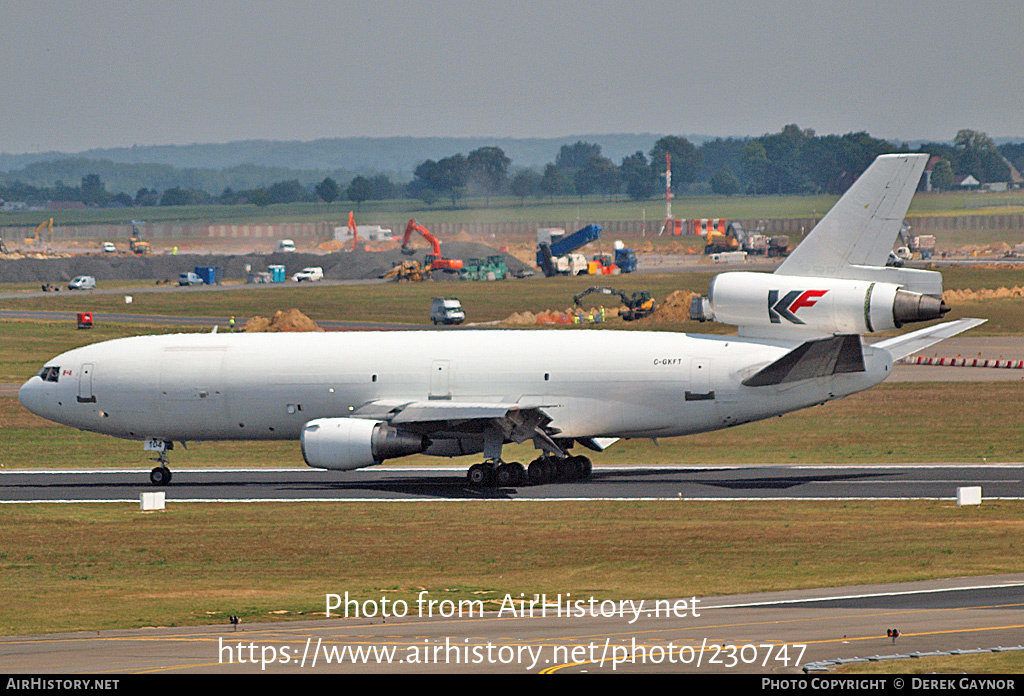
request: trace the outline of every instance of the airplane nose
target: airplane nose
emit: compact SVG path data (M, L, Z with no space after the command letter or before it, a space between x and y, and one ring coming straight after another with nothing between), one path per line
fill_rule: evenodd
M18 393L18 400L23 407L35 414L40 415L41 399L41 385L38 377L32 377L21 386Z

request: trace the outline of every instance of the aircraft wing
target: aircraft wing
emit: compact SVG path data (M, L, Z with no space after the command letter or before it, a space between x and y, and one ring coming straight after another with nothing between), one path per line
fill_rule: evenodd
M353 416L363 418L379 418L393 424L404 424L424 422L459 421L506 418L511 412L526 411L545 407L533 404L526 406L517 402L498 403L492 402L472 402L447 400L403 401L378 400L365 404L352 413Z
M545 451L565 454L563 449L553 440L559 429L548 427L553 419L543 410L558 404L542 404L531 399L527 402L475 402L437 399L433 400L405 402L382 400L366 403L351 414L355 417L385 420L392 425L403 425L407 428L428 435L457 432L481 434L487 442L504 441L523 442L531 439Z
M882 348L890 352L894 361L925 349L941 341L952 337L986 322L986 319L972 318L963 318L955 321L943 323L906 334L874 343L873 347Z

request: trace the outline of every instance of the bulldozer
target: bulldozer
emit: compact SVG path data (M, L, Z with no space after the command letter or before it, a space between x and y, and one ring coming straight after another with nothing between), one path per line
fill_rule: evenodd
M400 282L405 281L416 282L425 281L429 276L429 272L422 267L418 261L414 260L407 260L393 265L392 269L380 277L385 280Z
M607 287L592 287L575 295L573 299L575 306L580 307L583 298L594 293L617 296L625 308L619 310L618 315L625 321L632 321L642 319L653 313L656 308L656 304L648 291L644 290L638 291L629 296L625 292Z

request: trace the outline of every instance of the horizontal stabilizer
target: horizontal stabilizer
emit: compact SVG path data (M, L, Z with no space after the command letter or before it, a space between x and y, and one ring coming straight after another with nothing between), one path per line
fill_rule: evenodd
M860 336L856 335L841 335L806 342L742 382L744 386L756 387L774 385L842 373L865 372Z
M958 320L933 326L875 343L872 347L885 349L890 352L894 361L925 349L941 341L952 337L986 322L986 319L970 318L964 318Z

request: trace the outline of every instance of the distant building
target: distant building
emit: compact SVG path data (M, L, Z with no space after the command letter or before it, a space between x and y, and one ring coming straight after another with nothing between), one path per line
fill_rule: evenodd
M976 188L980 186L980 182L976 178L969 174L968 175L954 178L954 185L963 188Z
M28 206L27 202L17 201L4 201L0 200L0 210L7 212L27 210L29 206Z
M77 201L47 201L46 207L51 210L83 210L87 208L84 202Z

